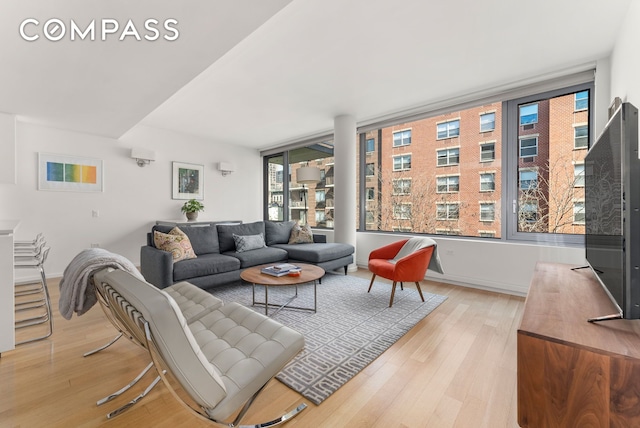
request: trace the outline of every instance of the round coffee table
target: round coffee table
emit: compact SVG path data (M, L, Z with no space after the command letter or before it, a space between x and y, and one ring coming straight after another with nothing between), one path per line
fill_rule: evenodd
M265 267L277 265L279 263L272 263L248 268L241 272L242 279L253 284L253 306L265 306L265 315L269 315L268 310L270 306L279 308L271 315L277 314L281 310L285 308L311 311L316 312L317 306L316 302L317 298L316 290L317 282L325 273L324 269L314 265L302 263L294 263L297 267L301 268L301 274L298 276L293 276L285 275L278 277L260 272ZM274 286L295 286L295 294L284 304L277 304L269 303L268 298L268 288ZM313 282L314 295L313 298L313 308L305 307L298 307L289 305L294 299L298 297L298 285ZM263 285L265 290L265 297L264 302L260 302L256 301L255 285Z

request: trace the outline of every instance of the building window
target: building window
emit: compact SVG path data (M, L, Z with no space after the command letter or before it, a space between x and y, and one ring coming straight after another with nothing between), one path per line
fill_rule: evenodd
M374 200L375 196L375 191L373 187L367 187L366 190L366 199L369 200Z
M371 138L366 140L366 153L370 153L375 151L375 139Z
M316 202L324 202L325 200L325 190L316 190L315 194L315 198Z
M393 213L394 219L407 220L411 219L411 204L409 203L401 203L393 206Z
M487 132L495 130L495 113L493 112L491 113L481 114L480 117L480 132Z
M524 169L519 170L519 189L524 191L536 189L538 186L538 174L536 170Z
M574 202L573 209L573 223L582 225L585 224L585 205L583 201L578 201L580 202Z
M584 187L585 185L585 170L584 163L580 163L578 164L574 164L574 187Z
M315 219L316 223L324 222L325 220L325 212L323 211L316 210L315 213Z
M533 223L537 222L538 218L538 206L537 202L533 201L528 201L520 204L520 210L519 215L520 213L521 220L527 223Z
M520 106L519 111L519 124L522 126L527 125L534 124L538 122L538 103L533 104L525 105Z
M366 211L366 223L373 224L375 220L373 211Z
M520 145L519 153L521 158L528 158L537 156L538 152L538 137L534 137L524 136L526 137L521 137L519 141Z
M453 148L449 149L437 150L437 166L442 166L459 165L459 148Z
M588 125L582 125L574 127L574 148L579 149L586 149L588 146Z
M459 191L459 176L445 176L443 177L437 177L437 193L455 193Z
M457 137L459 136L460 126L460 119L455 119L457 120L453 120L437 124L437 139L443 139Z
M495 189L495 173L481 173L480 176L480 191L485 192L490 191L494 191Z
M482 230L478 232L478 236L480 237L487 238L495 238L496 236L496 232L494 231L486 231Z
M495 143L486 143L480 145L480 162L487 162L495 160Z
M408 155L393 156L393 170L396 171L410 170L411 168L411 156L410 154Z
M589 99L589 92L590 91L586 90L575 93L574 104L575 108L574 106L575 111L579 111L586 110L588 109Z
M480 206L480 220L483 221L494 221L495 219L495 203L481 203Z
M436 206L436 220L459 220L459 203L437 203Z
M396 195L409 195L411 192L411 184L412 180L410 179L394 179L393 182L393 194Z
M405 131L401 131L395 132L393 134L393 147L397 147L409 145L411 144L411 130L403 130Z
M367 163L365 169L365 175L368 177L373 176L375 173L375 164L373 163Z

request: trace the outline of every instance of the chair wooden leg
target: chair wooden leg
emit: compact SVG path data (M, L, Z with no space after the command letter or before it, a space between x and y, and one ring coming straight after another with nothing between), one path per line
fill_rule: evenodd
M389 307L392 307L393 302L396 288L397 283L395 280L392 285L392 288L390 300Z
M376 276L376 274L373 274L371 280L369 288L368 287L368 291L369 293L371 289L375 278Z
M423 303L425 301L421 290L419 282L416 281L415 283L420 296L422 300Z

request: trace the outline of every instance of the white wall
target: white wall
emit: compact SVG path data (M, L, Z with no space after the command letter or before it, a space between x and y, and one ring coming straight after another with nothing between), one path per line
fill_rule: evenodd
M61 276L65 267L77 253L95 243L106 249L125 256L138 266L140 246L146 243L146 234L157 219L175 219L184 218L179 209L184 201L171 199L172 160L204 165L205 212L199 214L201 219L254 221L262 217L262 189L261 160L257 151L208 141L194 137L146 127L137 127L119 140L49 128L17 121L17 149L18 179L16 185L0 184L0 219L21 219L16 239L30 239L38 232L43 231L52 249L46 265L47 276ZM37 152L85 156L102 159L104 164L104 193L37 191ZM130 150L133 145L157 151L157 160L141 169L130 156ZM218 161L227 161L236 164L236 172L223 178L214 166ZM34 273L19 270L17 279L33 277ZM92 217L93 210L99 211L99 218Z
M611 98L618 96L624 101L628 101L634 104L638 109L640 106L640 2L636 1L632 1L624 22L620 29L614 49L611 58Z

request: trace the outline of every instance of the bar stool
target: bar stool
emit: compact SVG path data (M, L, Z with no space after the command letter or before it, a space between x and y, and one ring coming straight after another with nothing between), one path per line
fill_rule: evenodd
M21 299L15 303L15 312L21 312L35 310L39 308L44 308L44 313L26 318L20 319L16 318L15 327L16 330L43 324L47 323L48 329L45 334L22 341L16 343L16 345L27 343L47 338L52 335L53 327L53 321L51 303L44 269L44 265L51 247L47 247L43 237L37 238L33 240L18 249L14 245L14 269L36 269L40 271L41 280L39 285L27 284L16 285L15 290L16 297L21 297L27 295L31 295L40 294L40 297L28 300Z

